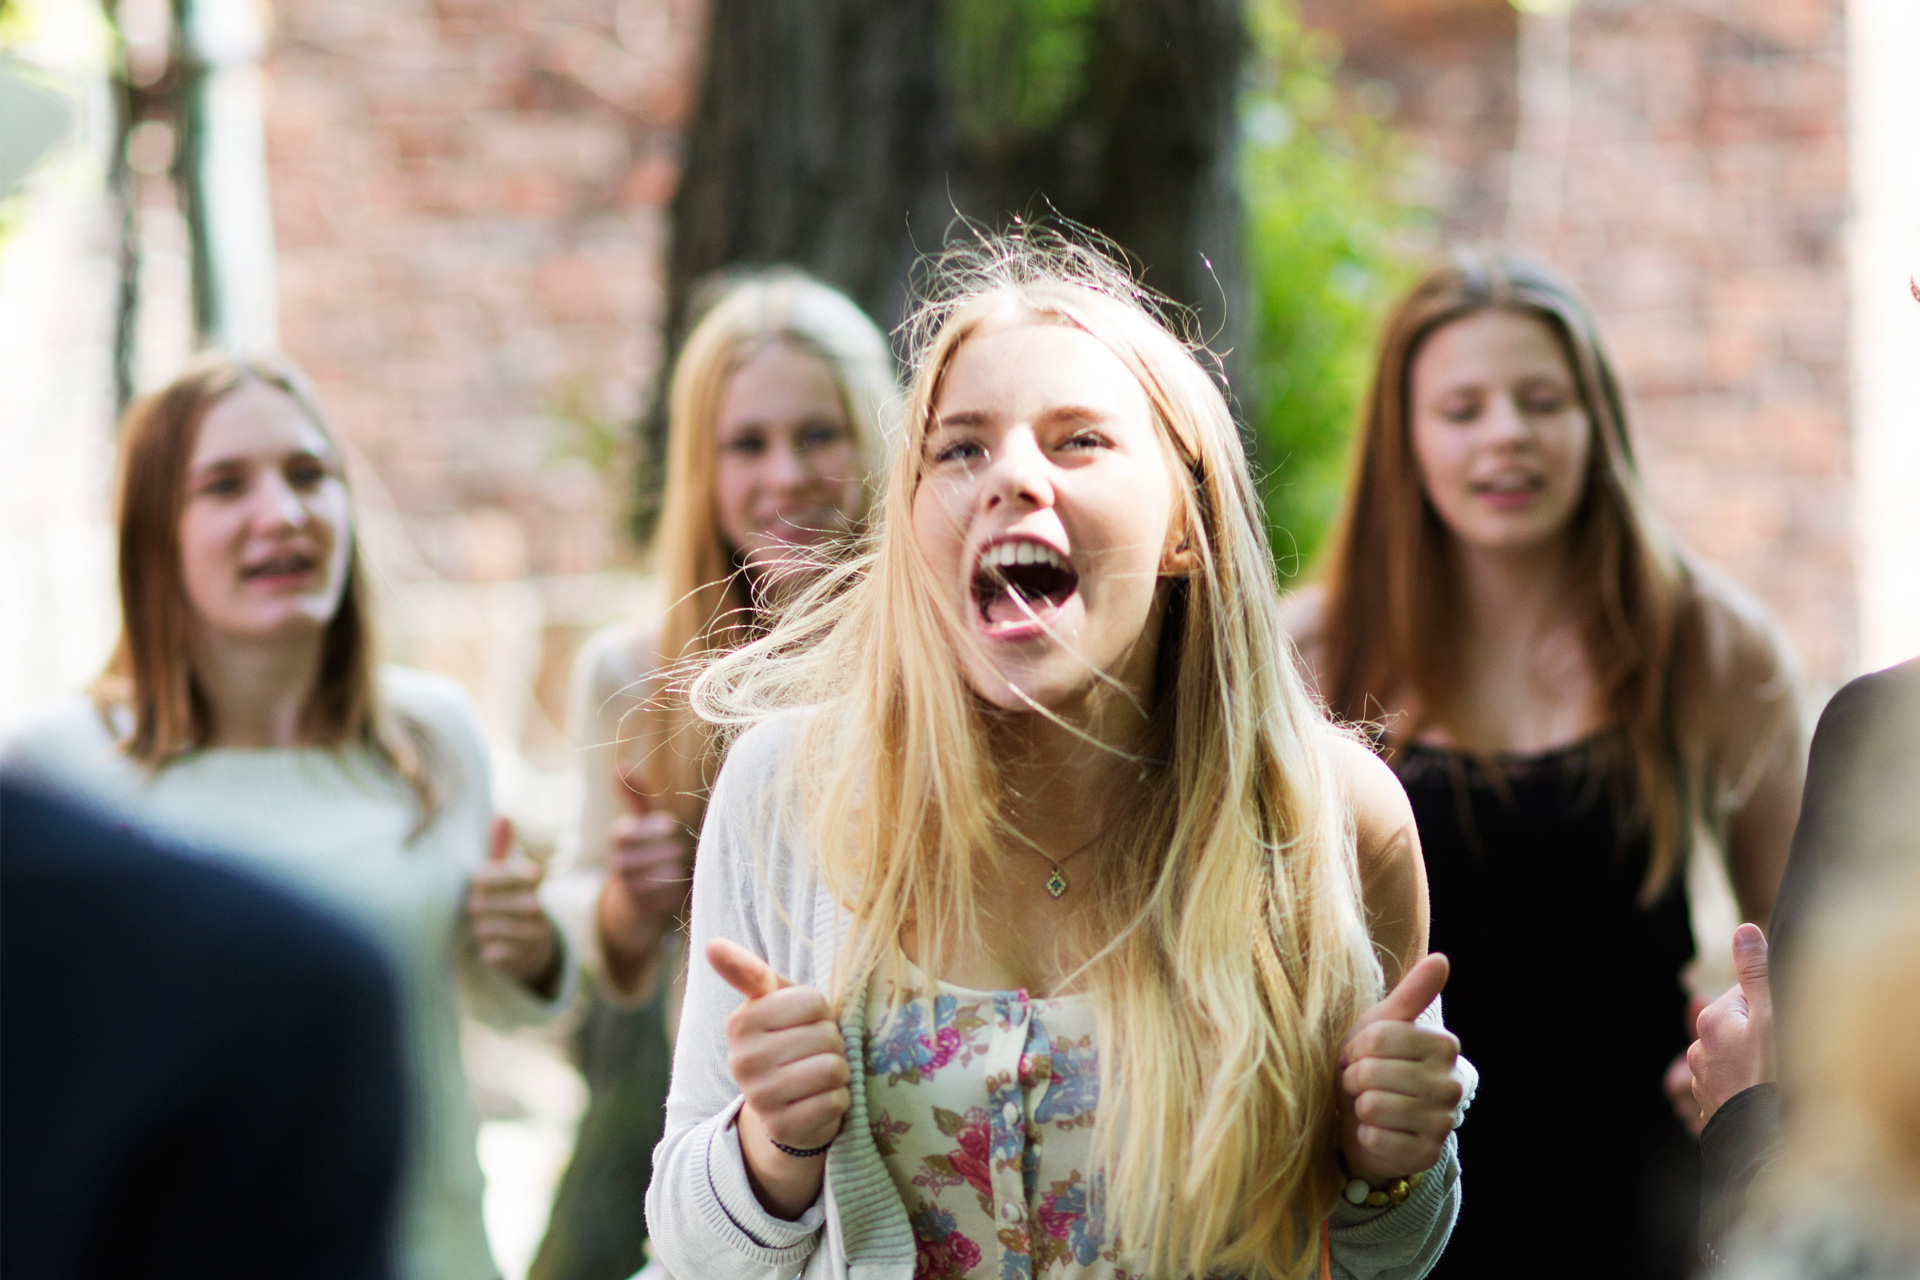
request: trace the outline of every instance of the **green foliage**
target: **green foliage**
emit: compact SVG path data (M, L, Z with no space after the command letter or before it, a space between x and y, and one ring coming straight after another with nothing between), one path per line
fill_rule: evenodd
M1404 151L1384 122L1380 92L1355 94L1371 111L1344 99L1335 78L1341 52L1334 36L1302 27L1294 0L1247 0L1252 50L1241 105L1241 182L1247 222L1247 263L1258 324L1245 387L1271 535L1284 574L1309 564L1337 512L1346 477L1348 447L1367 383L1376 328L1383 311L1418 271L1409 246L1423 229L1424 217L1394 193Z
M1011 133L1047 130L1067 107L1080 98L1086 86L1089 28L1103 0L946 0L943 16L943 44L961 132L971 141L991 143Z
M579 377L562 380L549 390L547 414L555 430L549 442L548 461L578 459L584 461L597 473L611 482L632 463L633 442L630 420L603 410L591 379Z

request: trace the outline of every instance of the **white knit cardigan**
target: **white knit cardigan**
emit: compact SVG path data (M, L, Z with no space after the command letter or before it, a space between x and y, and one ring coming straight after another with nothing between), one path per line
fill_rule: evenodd
M706 963L703 950L709 938L726 937L746 946L797 985L820 985L826 979L849 919L805 866L786 823L777 821L780 760L796 735L797 718L784 717L750 730L734 745L716 782L699 846L693 889L688 989L677 1040L665 1135L656 1150L646 1205L655 1265L679 1280L912 1280L916 1247L903 1203L871 1134L859 1063L865 1033L863 1000L846 1000L841 1025L854 1075L851 1109L828 1155L823 1195L797 1221L778 1218L762 1207L749 1183L734 1121L742 1101L728 1068L725 1021L741 999ZM1346 1280L1416 1280L1432 1266L1451 1232L1461 1197L1456 1139L1449 1137L1442 1160L1403 1205L1381 1209L1356 1208L1342 1201L1330 1219L1333 1274ZM1460 1072L1469 1093L1478 1076L1463 1057Z

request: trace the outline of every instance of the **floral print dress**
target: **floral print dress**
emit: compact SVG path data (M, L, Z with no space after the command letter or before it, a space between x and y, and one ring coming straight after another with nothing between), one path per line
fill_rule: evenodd
M1099 1090L1094 1010L1087 997L1033 998L1023 991L977 991L935 982L929 1026L927 978L902 961L902 980L877 976L869 986L864 1067L870 1122L877 1145L906 1206L916 1241L916 1280L1138 1280L1120 1241L1107 1239L1102 1220L1102 1183L1092 1157L1092 1132Z

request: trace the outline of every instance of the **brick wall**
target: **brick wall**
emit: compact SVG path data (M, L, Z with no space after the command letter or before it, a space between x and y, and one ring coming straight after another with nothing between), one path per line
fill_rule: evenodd
M312 371L342 432L371 462L431 575L467 581L592 572L619 558L625 478L613 464L655 369L664 209L676 181L679 131L691 104L690 64L699 39L699 0L279 0L268 63L267 140L280 273L282 345Z
M1359 99L1390 103L1395 126L1416 141L1408 196L1438 214L1440 233L1448 239L1478 240L1496 236L1505 219L1511 159L1519 117L1517 66L1519 15L1506 0L1300 0L1301 19L1310 27L1336 35L1342 47L1341 78Z

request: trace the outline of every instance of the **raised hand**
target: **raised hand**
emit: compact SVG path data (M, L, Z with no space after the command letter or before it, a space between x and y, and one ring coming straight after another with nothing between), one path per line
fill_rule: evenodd
M844 1041L826 997L815 988L791 985L755 954L726 939L713 939L707 944L706 957L718 975L746 998L727 1021L728 1066L745 1100L738 1125L750 1179L767 1210L790 1219L800 1216L818 1196L824 1173L824 1154L802 1157L790 1153L826 1147L838 1134L851 1103L851 1075Z
M1452 1033L1415 1025L1415 1021L1440 993L1448 977L1449 963L1444 955L1430 954L1407 971L1393 991L1356 1021L1341 1049L1342 1149L1349 1174L1378 1186L1430 1169L1440 1159L1463 1087L1452 1071L1461 1046Z
M1776 1073L1769 974L1769 947L1762 930L1752 923L1743 923L1734 933L1733 946L1737 984L1701 1011L1696 1023L1697 1038L1685 1055L1692 1074L1692 1088L1703 1124L1732 1096L1754 1085L1774 1080Z
M1704 1128L1705 1120L1693 1090L1693 1076L1686 1050L1682 1050L1671 1062L1662 1080L1662 1086L1676 1117L1694 1138L1698 1138ZM1707 1006L1707 1002L1697 996L1690 996L1684 1017L1686 1030L1690 1041L1697 1036L1697 1020Z
M513 829L510 820L497 816L492 823L487 861L475 874L469 887L467 906L471 928L483 963L549 996L558 986L560 951L554 926L537 899L537 891L545 870L539 863L513 853Z
M654 956L662 937L684 907L690 887L693 840L674 815L657 809L657 793L640 769L615 773L614 790L628 809L609 826L608 873L596 915L612 978L622 987L631 986Z

